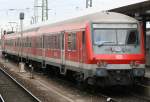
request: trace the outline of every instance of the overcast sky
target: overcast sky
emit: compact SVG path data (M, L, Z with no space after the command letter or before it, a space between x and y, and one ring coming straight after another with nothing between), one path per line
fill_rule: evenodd
M0 0L0 27L7 27L11 25L7 22L19 22L19 12L23 11L24 13L25 11L25 24L29 24L32 16L33 16L33 12L34 0ZM67 16L71 16L78 12L82 10L84 13L85 8L85 4L86 0L48 0L49 4L49 9L52 9L50 10L49 11L49 20L53 19L57 19L62 18ZM119 7L121 6L130 4L143 1L147 1L145 0L93 0L93 8L99 9L100 10L104 10L112 8ZM16 9L15 11L11 11L8 9ZM38 0L41 1L43 0ZM25 9L28 8L30 9Z

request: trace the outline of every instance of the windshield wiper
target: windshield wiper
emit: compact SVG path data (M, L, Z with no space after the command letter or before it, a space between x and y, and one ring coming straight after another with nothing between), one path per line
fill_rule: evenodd
M93 44L100 46L98 47L102 46L107 43L114 43L116 42L108 41L97 41Z

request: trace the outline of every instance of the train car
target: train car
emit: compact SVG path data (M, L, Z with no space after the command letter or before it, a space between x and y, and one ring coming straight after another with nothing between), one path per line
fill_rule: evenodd
M70 72L73 77L80 82L85 82L88 84L94 85L96 84L101 86L124 85L131 85L136 78L140 78L144 76L145 70L145 58L144 41L142 25L135 19L125 15L119 13L111 12L96 12L98 13L89 14L57 22L44 24L37 26L37 25L23 31L23 36L21 39L20 33L16 33L8 35L5 35L3 50L4 54L12 55L18 57L22 55L25 60L34 63L41 65L42 68L46 68L50 69L55 67L60 74L68 75ZM54 67L48 67L52 65Z

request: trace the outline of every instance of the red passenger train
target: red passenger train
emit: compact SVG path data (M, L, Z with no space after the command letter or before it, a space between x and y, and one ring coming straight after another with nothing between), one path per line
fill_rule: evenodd
M48 66L53 66L60 72L58 73L66 75L70 73L78 80L85 82L89 84L108 85L108 86L115 85L129 85L135 81L133 79L143 77L145 72L145 60L144 39L142 25L135 19L125 15L119 13L109 12L99 12L97 13L89 14L82 16L58 22L50 23L43 25L36 26L30 28L23 31L23 35L22 39L19 32L17 33L4 35L3 40L3 54L7 54L7 55L16 57L23 56L24 60L37 63L42 66L40 67L52 69Z

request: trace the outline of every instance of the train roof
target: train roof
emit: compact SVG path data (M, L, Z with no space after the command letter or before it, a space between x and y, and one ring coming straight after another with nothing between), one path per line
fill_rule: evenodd
M26 30L36 28L38 27L51 26L63 25L71 23L81 23L83 24L85 22L107 22L105 23L110 22L115 22L117 23L122 22L129 23L127 22L134 23L138 21L135 18L131 17L128 16L120 13L113 12L101 11L102 12L88 13L82 13L81 11L80 15L77 15L66 18L56 20L48 21L43 23L30 26L24 29Z
M103 11L104 12L87 13L82 14L74 16L75 17L69 17L64 19L58 20L56 20L45 22L44 23L30 26L24 29L24 32L39 31L39 32L43 30L43 29L47 29L48 27L50 28L54 27L54 28L59 26L64 26L65 27L61 27L61 29L58 29L60 30L62 29L63 30L67 30L67 27L68 27L68 30L71 24L78 24L78 28L85 28L85 27L87 23L88 22L92 22L113 23L137 23L138 21L134 18L128 16L120 13L111 12L107 12ZM19 32L16 34L11 34L7 36L11 37L9 36L14 37L15 35L19 37L20 36ZM66 26L66 29L65 26L66 25L69 25L67 26Z

